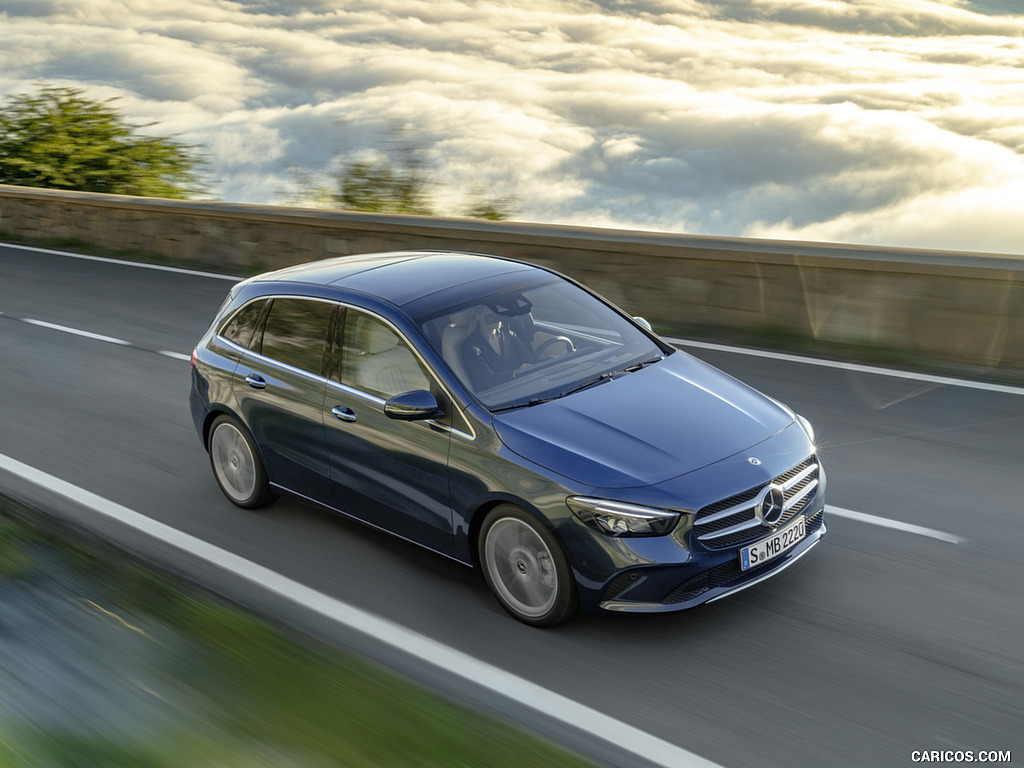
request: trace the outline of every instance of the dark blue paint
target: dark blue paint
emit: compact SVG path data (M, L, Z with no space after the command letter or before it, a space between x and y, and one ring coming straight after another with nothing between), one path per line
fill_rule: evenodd
M824 523L784 556L690 600L667 604L662 599L680 584L710 568L730 568L738 559L738 548L711 551L698 543L687 516L670 534L647 538L614 538L589 529L566 507L567 496L587 496L691 513L708 504L763 485L811 455L815 447L787 409L728 376L651 336L665 355L662 361L539 405L491 413L460 382L442 360L437 343L423 338L414 318L496 292L564 278L548 270L515 261L476 255L414 252L333 259L270 273L239 283L197 348L189 403L197 430L203 440L212 415L225 412L239 419L250 432L276 489L319 503L470 564L476 564L474 533L483 514L497 502L512 502L538 518L554 535L572 568L582 609L597 611L607 588L621 575L637 577L617 596L617 610L669 611L701 603L784 566L816 543L825 532ZM384 401L352 390L321 376L287 371L216 336L222 320L253 298L276 295L316 297L363 309L388 321L408 340L437 378L436 397L441 413L432 419L398 420L384 414ZM267 377L272 394L247 388L242 379L251 367ZM812 513L824 508L824 471L805 509ZM353 423L331 415L337 407L358 417ZM328 345L337 343L332 326Z

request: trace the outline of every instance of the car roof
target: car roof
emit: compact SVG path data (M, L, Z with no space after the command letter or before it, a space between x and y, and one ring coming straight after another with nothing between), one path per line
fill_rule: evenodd
M334 258L285 268L253 278L252 282L297 283L338 287L375 296L400 307L440 292L477 281L490 282L492 278L520 273L522 278L530 278L533 271L539 279L551 278L552 274L546 270L526 263L489 255L444 251L400 251Z

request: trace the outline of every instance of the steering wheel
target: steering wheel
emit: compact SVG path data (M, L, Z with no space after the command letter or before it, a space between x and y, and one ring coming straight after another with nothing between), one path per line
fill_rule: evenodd
M567 350L566 354L577 351L571 339L563 335L559 335L548 339L541 343L535 352L533 357L534 361L538 361L546 350L554 344L561 342L567 345Z

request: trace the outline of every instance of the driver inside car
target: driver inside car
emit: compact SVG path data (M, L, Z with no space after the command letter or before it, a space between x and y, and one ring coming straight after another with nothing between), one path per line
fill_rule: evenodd
M484 390L510 380L518 371L532 364L533 355L529 345L513 331L507 318L487 308L478 308L475 312L474 329L462 343L461 354L473 387L478 390Z

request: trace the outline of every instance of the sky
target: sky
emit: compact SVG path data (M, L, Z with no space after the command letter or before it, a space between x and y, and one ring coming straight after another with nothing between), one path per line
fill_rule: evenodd
M212 197L233 202L304 205L348 162L379 158L397 143L416 146L429 172L438 214L458 216L476 199L506 200L516 220L668 232L1024 254L1024 0L369 0L0 0L0 99L35 90L40 82L83 89L88 98L109 99L135 125L197 145L206 157Z

